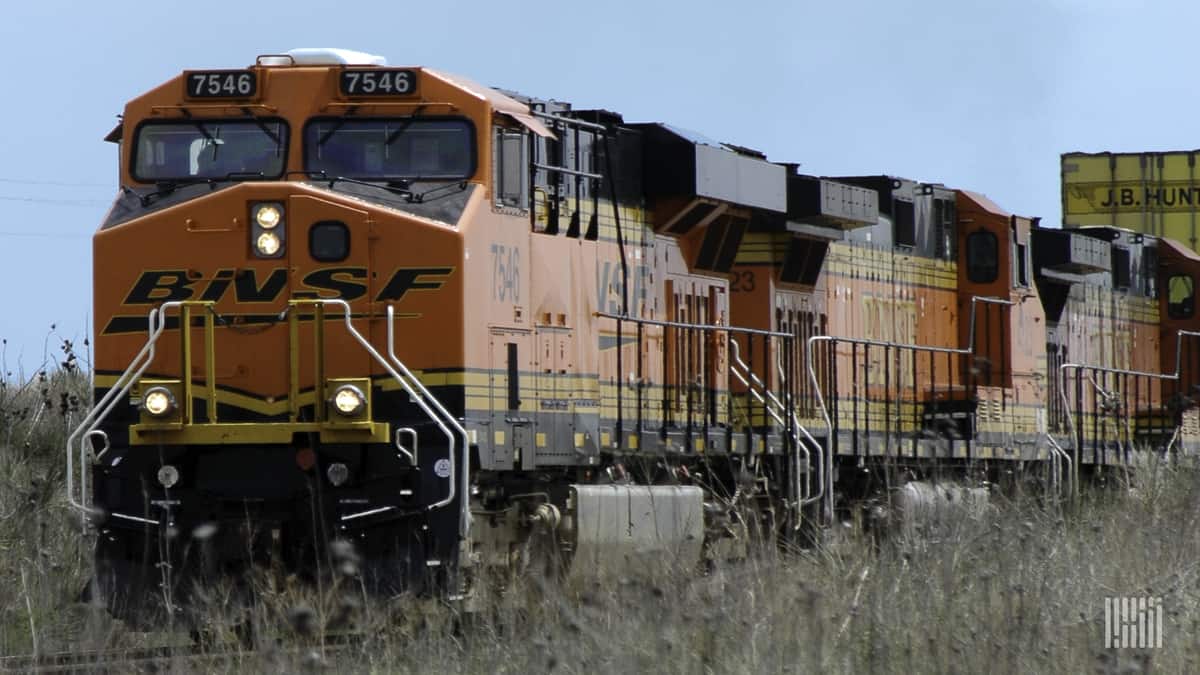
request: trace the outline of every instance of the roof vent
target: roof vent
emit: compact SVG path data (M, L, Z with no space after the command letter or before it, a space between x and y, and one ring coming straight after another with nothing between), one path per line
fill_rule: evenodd
M266 66L281 66L296 65L300 66L321 65L386 66L388 61L385 57L352 50L336 48L300 48L290 50L283 55L273 56L264 56L259 59L259 65Z

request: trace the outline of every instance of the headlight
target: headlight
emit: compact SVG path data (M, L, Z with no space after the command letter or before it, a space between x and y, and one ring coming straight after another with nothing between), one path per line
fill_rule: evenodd
M282 219L282 213L280 208L274 204L264 204L257 207L254 218L258 226L264 229L272 229L279 225Z
M257 258L280 258L284 253L286 238L286 216L283 203L275 202L250 203L249 215L250 219L250 241L252 252Z
M157 386L147 390L143 396L142 406L146 413L155 417L164 417L170 414L175 408L176 403L174 396L170 390L165 387Z
M268 257L274 256L279 252L281 243L278 236L272 232L265 232L260 234L256 241L256 248L261 255Z
M157 479L162 487L169 489L176 485L180 477L178 469L171 465L163 465L157 473Z
M361 413L364 408L366 403L366 399L363 393L358 387L351 385L343 385L336 390L332 398L332 403L336 411L343 416L352 417Z

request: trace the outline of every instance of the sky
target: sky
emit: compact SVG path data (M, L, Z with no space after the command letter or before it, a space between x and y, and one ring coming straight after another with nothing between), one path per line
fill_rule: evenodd
M774 161L798 162L805 173L829 176L884 173L983 192L1011 212L1059 222L1059 154L1071 151L1157 151L1195 148L1200 89L1187 58L1200 17L1200 3L1108 0L722 1L655 2L618 0L591 3L400 1L250 3L211 0L201 3L41 0L5 3L0 34L7 66L0 71L0 334L0 371L28 377L68 339L80 347L92 329L90 239L116 193L116 146L102 141L126 101L186 69L246 67L260 54L300 47L343 47L384 55L392 65L423 65L461 74L483 83L623 114L626 120L668 122L719 140L758 149Z

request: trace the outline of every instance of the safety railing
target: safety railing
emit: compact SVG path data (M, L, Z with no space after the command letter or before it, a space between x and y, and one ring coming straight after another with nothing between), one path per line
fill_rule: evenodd
M413 400L439 427L447 435L449 471L451 489L448 497L429 508L439 508L451 502L455 495L454 481L457 474L461 492L459 528L461 539L467 540L471 523L469 498L470 476L470 444L468 434L464 427L404 364L395 353L395 331L394 308L389 304L386 309L387 327L387 350L391 366L381 361L390 374L397 380ZM461 438L461 461L455 464L455 442L450 429ZM355 336L378 358L378 353L355 332Z
M616 344L625 345L629 337L637 347L633 376L635 420L633 426L634 433L665 433L668 427L682 429L688 438L693 434L706 434L718 425L718 404L716 393L723 390L727 383L722 381L713 347L733 335L747 337L752 356L755 337L762 342L763 372L769 372L771 355L777 350L773 343L787 344L793 337L786 333L714 324L704 324L639 318L598 311L597 316L616 321ZM648 428L645 418L649 366L644 360L645 327L656 327L664 329L662 354L659 369L663 376L662 427L655 429ZM619 437L627 428L625 383L617 387L616 432ZM764 421L770 418L766 403L749 412L751 420L756 415ZM624 350L619 348L616 355L618 372L625 373ZM732 398L727 396L726 420L732 421ZM746 432L762 434L762 440L766 440L766 430L760 427L753 432L748 423ZM792 396L792 392L782 391L786 398ZM634 324L630 332L627 324Z
M796 500L797 509L821 500L824 492L824 480L820 478L823 468L822 448L801 422L794 409L786 406L741 358L739 345L736 339L729 339L732 357L730 372L764 408L768 415L780 426L792 430L791 439L795 453L793 457ZM811 453L806 443L810 443L817 451L818 465L816 469L819 487L817 495L812 495ZM781 356L777 354L777 372L781 386L788 382ZM795 526L799 527L799 518Z
M765 448L770 440L772 419L783 429L784 451L795 464L796 480L788 483L789 499L796 504L807 495L799 476L807 467L799 466L807 450L794 440L804 433L795 428L797 417L779 413L794 408L796 397L794 382L780 380L773 391L763 383L777 358L786 360L794 358L794 336L788 333L732 326L637 318L614 313L598 312L598 316L616 321L617 345L624 345L627 334L637 346L633 377L635 420L626 419L627 395L625 382L618 382L616 394L616 438L622 438L627 426L632 426L640 448L642 434L665 435L669 429L680 429L689 448L696 434L705 439L714 429L722 429L731 442L735 433L743 435L748 449L757 441ZM659 370L663 376L662 427L650 429L645 418L647 371L643 350L647 327L662 328L664 342ZM717 393L727 389L729 382L719 367L715 347L728 341L736 343L735 336L745 341L745 360L737 349L736 362L728 364L728 370L747 390L745 421L740 431L734 431L735 407L733 392L725 396L724 421L718 414ZM617 349L617 372L625 373L623 349ZM754 375L757 353L762 377Z
M839 443L842 397L839 388L839 361L849 360L852 395L849 399L852 439L857 453L859 437L870 438L875 410L882 408L882 427L874 430L883 433L885 446L906 441L911 444L914 456L926 425L922 403L925 399L920 389L923 381L927 388L933 422L945 422L954 415L952 401L960 392L969 402L977 399L976 387L1002 382L1003 378L974 362L979 351L977 309L981 305L1011 307L1013 301L992 297L975 296L971 300L966 347L943 347L886 340L819 335L809 337L805 346L804 359L820 415L826 424L824 492L825 508L833 512L833 465ZM1001 375L1007 367L1004 342L994 351L989 337L985 344L999 356ZM905 404L912 406L912 428L907 434L901 429ZM939 395L947 399L946 411L941 413L936 409ZM1002 333L1006 320L1002 315L996 324ZM824 353L818 358L817 345L825 345ZM872 350L878 350L878 359L872 360ZM824 376L818 375L818 362ZM838 409L830 411L830 402Z
M290 418L294 424L299 418L299 325L301 308L312 307L314 329L314 417L321 420L324 401L324 364L326 307L339 308L346 332L396 381L423 413L433 421L448 439L447 495L425 507L430 510L446 507L461 493L460 534L464 538L469 534L470 520L468 500L464 497L469 493L469 442L465 428L428 390L396 355L394 309L387 306L387 356L382 355L352 323L353 316L349 303L343 299L293 299L280 318L287 314L291 341ZM184 400L181 411L185 422L192 423L194 394L191 348L192 309L204 309L205 349L205 385L207 389L207 423L217 423L217 404L215 366L215 315L212 302L202 301L171 301L149 311L147 341L128 366L66 440L68 503L85 514L100 515L100 511L91 506L87 487L88 473L88 447L91 437L102 439L103 447L94 460L98 461L110 450L107 436L100 428L154 361L158 343L167 325L167 314L179 309L181 376ZM395 448L416 466L416 432L409 427L396 430ZM152 525L160 524L157 519L112 512L106 516ZM397 508L388 506L343 516L341 520L349 520L385 512ZM401 442L406 433L412 435L411 450ZM79 461L77 482L75 462L77 456ZM461 446L461 461L455 457Z
M538 223L537 194L542 193L542 202L545 206L545 234L557 234L559 230L560 207L568 198L563 189L563 181L573 180L574 209L571 224L568 228L568 236L579 237L582 225L578 220L583 210L582 204L585 180L588 187L591 212L596 219L599 213L599 185L605 176L584 165L584 144L596 144L600 138L607 142L608 128L604 125L545 112L531 107L531 114L545 121L556 133L556 139L541 138L534 134L528 134L529 178L529 209L531 225L536 227ZM544 172L546 188L539 187L538 172ZM566 166L563 160L566 155L571 156L571 166Z
M1070 362L1058 366L1058 393L1073 447L1072 481L1077 484L1086 446L1090 440L1093 462L1104 462L1107 442L1114 442L1124 464L1138 437L1137 418L1139 410L1149 414L1149 430L1163 436L1171 434L1164 451L1176 442L1180 433L1180 413L1185 404L1187 385L1191 385L1196 364L1188 363L1188 379L1184 379L1183 340L1200 338L1200 332L1178 330L1175 339L1174 370L1170 373L1153 372ZM1086 415L1092 423L1091 434L1086 434L1081 422ZM1175 382L1175 394L1170 396L1163 385ZM1085 392L1090 394L1089 405L1085 405ZM1072 407L1072 391L1075 401Z
M105 442L101 452L97 456L97 462L109 449L108 439L99 428L155 359L156 345L165 327L165 312L182 305L183 301L170 301L148 312L148 336L145 344L102 398L95 403L91 410L66 439L66 486L68 501L71 506L81 511L86 521L88 515L100 516L104 514L90 505L87 487L88 459L88 446L93 435L102 437ZM113 512L107 516L145 524L158 525L159 520ZM74 461L77 453L79 460L78 498L76 494Z

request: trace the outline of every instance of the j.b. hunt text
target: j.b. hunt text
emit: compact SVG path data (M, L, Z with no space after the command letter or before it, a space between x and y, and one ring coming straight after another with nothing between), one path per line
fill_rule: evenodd
M1104 198L1100 205L1105 208L1145 206L1149 207L1200 206L1200 187L1173 187L1117 188L1106 189Z

